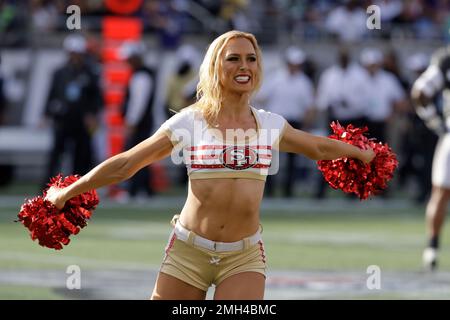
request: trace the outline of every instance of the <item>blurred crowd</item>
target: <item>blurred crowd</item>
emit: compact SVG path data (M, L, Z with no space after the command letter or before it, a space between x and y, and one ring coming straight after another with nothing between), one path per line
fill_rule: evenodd
M356 41L371 36L388 38L393 37L401 37L447 39L449 35L447 31L450 24L450 1L446 0L145 0L134 16L142 18L146 32L158 35L163 46L175 49L185 34L209 32L221 33L230 29L237 29L262 35L270 34L266 41L276 41L278 33L285 33L288 29L294 35L309 39L328 37L335 37L343 41ZM100 17L113 14L109 11L102 0L0 0L0 30L1 46L24 46L33 40L26 37L27 31L40 32L65 30L66 10L69 5L79 5L83 19L83 29L101 30ZM369 14L365 11L372 4L380 7L382 28L376 33L367 33L366 21Z
M428 197L431 187L431 168L434 147L437 141L437 136L426 128L415 112L409 96L412 84L428 67L429 57L422 53L414 53L401 65L394 50L382 51L376 48L366 47L356 54L352 54L347 45L342 44L337 51L334 64L318 68L314 67L315 63L299 46L289 46L283 54L284 68L279 68L266 78L262 88L255 98L255 104L260 105L265 109L282 115L293 127L316 134L329 135L329 124L333 121L338 121L342 126L352 125L358 127L367 126L369 137L389 144L399 158L400 165L397 176L398 187L415 186L412 196L416 202L424 202ZM313 197L320 199L326 196L327 187L322 177L316 175L315 164L304 157L288 154L280 166L280 175L269 177L266 189L267 195L274 195L273 181L280 180L281 194L286 197L293 197L297 181L303 183ZM390 197L389 190L381 196Z

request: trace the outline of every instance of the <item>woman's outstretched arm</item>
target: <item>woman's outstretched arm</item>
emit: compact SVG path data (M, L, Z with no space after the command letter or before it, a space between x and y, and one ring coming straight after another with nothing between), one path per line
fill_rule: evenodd
M53 203L58 208L62 208L66 201L82 193L108 185L115 184L130 178L138 171L142 168L152 163L167 157L172 152L173 144L163 130L158 130L155 134L129 150L111 157L98 165L85 175L75 182L66 188L60 189L53 187L48 190L46 199Z
M347 143L326 137L316 136L300 130L295 129L290 125L286 123L286 128L280 141L279 148L280 151L295 153L300 153L314 160L332 160L344 157L355 158L360 160L368 164L375 156L373 149L364 150Z

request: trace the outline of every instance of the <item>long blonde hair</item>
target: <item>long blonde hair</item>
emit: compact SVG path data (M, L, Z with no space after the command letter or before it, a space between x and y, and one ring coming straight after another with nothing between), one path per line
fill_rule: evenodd
M197 94L196 92L197 101L193 106L201 111L206 120L210 123L215 122L219 113L222 104L223 96L223 88L220 82L220 58L224 48L231 39L238 38L244 38L249 40L253 46L256 54L258 73L254 75L255 85L254 92L258 90L261 85L262 77L262 67L261 52L254 34L234 30L225 33L216 38L209 46L202 63L200 67L199 76L199 82L197 86Z

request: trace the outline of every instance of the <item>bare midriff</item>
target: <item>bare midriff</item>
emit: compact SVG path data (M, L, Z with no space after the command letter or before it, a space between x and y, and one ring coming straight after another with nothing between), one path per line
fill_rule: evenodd
M259 210L264 191L264 181L253 179L231 178L218 179L204 179L190 180L188 196L185 204L181 212L179 220L183 226L197 234L210 240L224 242L232 242L240 240L256 233L259 227L260 220Z

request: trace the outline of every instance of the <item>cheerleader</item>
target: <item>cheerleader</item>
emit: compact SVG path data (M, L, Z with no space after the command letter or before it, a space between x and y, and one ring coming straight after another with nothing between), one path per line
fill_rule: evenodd
M128 179L143 167L171 155L174 162L185 162L189 179L187 200L179 215L173 218L173 230L170 236L153 293L151 299L205 299L208 288L215 284L214 299L263 299L266 275L266 259L260 223L260 207L267 175L276 173L277 152L282 151L303 154L314 160L346 157L358 159L368 164L376 155L372 149L364 150L343 142L310 134L293 128L279 115L254 108L249 103L251 95L260 87L262 71L261 51L253 34L236 31L230 31L220 36L211 43L201 64L197 92L197 102L170 118L150 137L129 150L106 160L70 186L62 189L50 188L46 198L61 209L67 200L81 193Z

